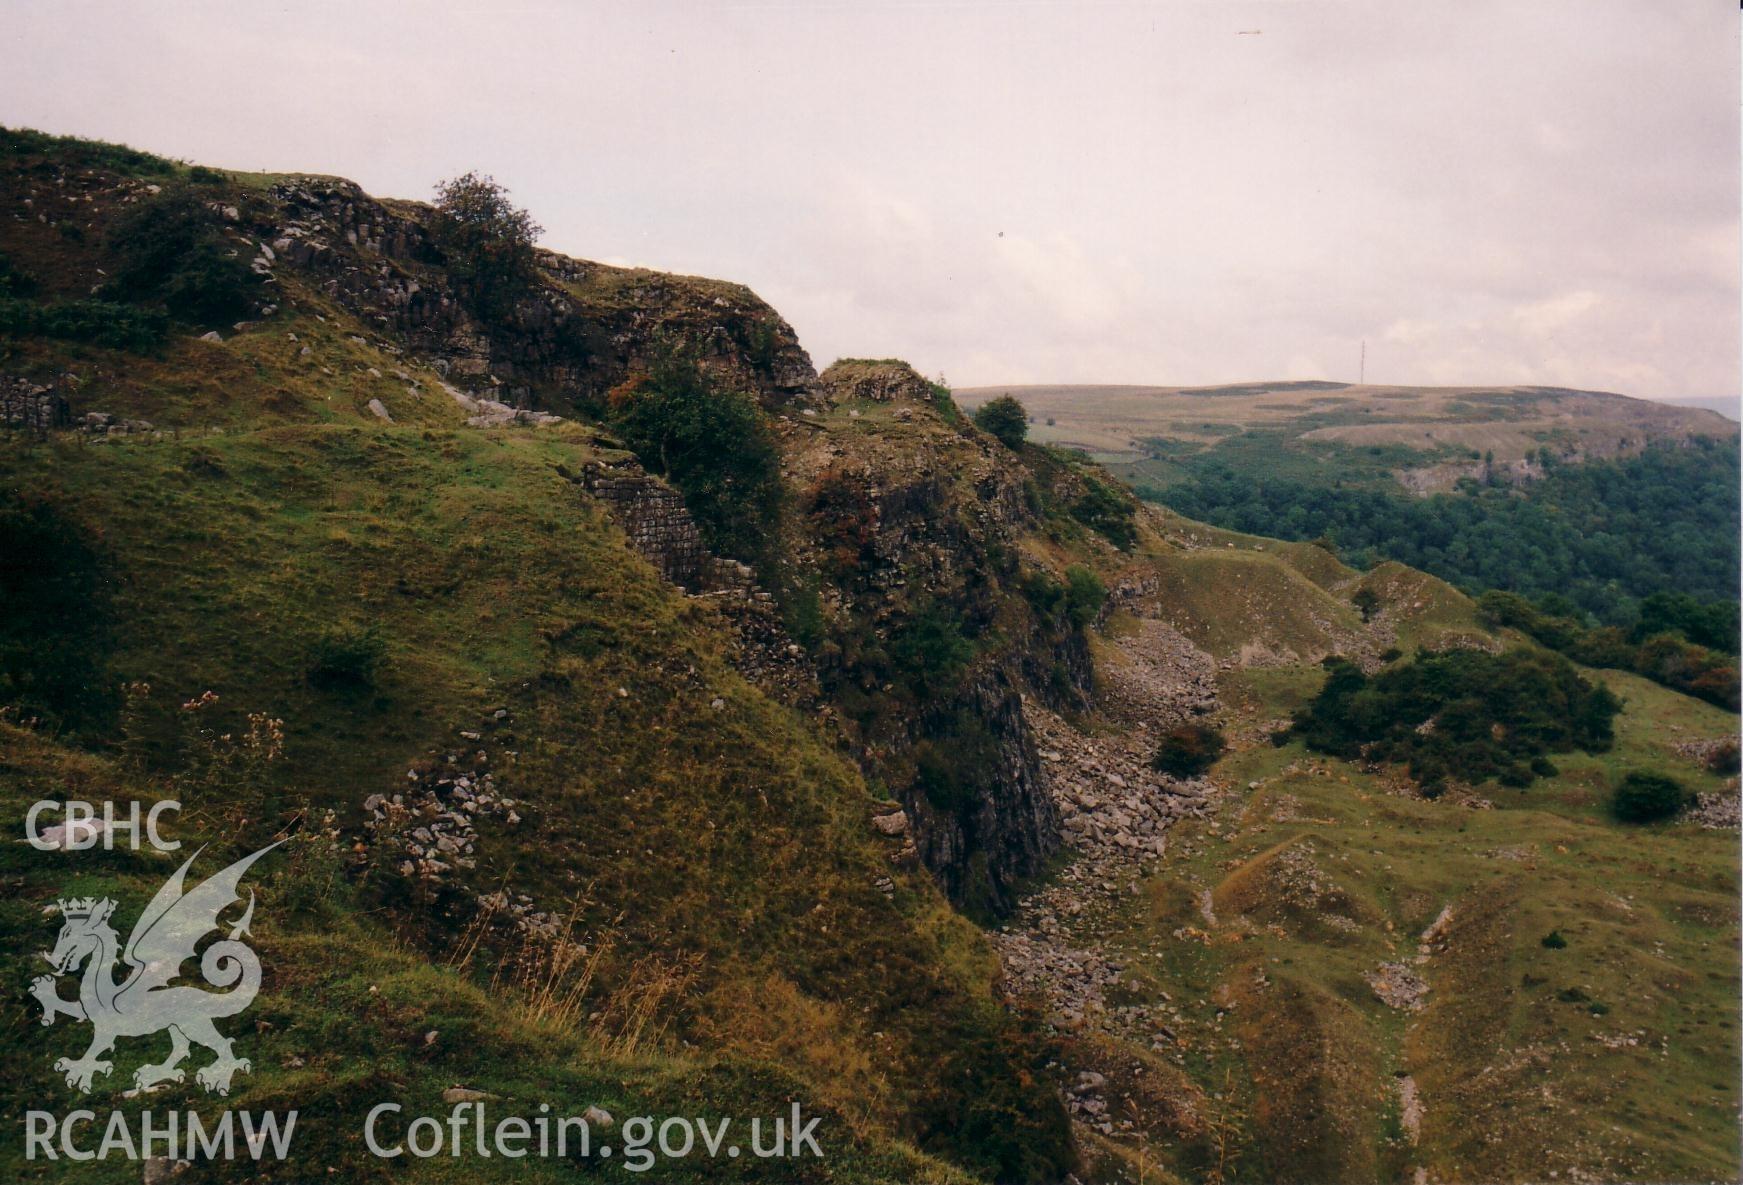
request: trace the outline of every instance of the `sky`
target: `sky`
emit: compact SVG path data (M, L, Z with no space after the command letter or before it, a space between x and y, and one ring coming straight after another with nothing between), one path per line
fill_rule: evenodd
M344 174L378 195L427 199L437 181L473 169L492 174L545 226L544 245L580 257L741 280L791 321L820 368L838 356L901 357L955 385L1106 382L1190 385L1265 379L1357 379L1363 342L1369 382L1421 384L1547 384L1659 397L1732 395L1739 389L1739 12L1723 0L1463 0L1459 3L1179 0L1157 3L1030 2L413 3L0 2L0 124L115 140L217 167Z

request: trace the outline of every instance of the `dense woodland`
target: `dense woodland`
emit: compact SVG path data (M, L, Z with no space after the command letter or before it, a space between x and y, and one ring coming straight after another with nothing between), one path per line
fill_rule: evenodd
M1677 593L1722 606L1724 636L1689 639L1736 650L1739 547L1739 454L1733 443L1699 438L1686 446L1656 445L1634 457L1577 464L1558 463L1546 452L1548 473L1524 487L1467 482L1456 492L1415 498L1390 482L1349 480L1330 467L1276 476L1255 465L1230 463L1238 455L1222 447L1172 459L1185 478L1168 486L1141 485L1138 493L1197 519L1227 528L1297 540L1328 540L1345 560L1361 565L1390 558L1430 572L1474 593L1496 588L1536 599L1551 596L1593 624L1633 628L1640 619L1642 602L1654 593Z

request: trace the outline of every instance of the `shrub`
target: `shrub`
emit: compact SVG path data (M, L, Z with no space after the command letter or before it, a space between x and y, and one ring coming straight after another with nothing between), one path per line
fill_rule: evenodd
M962 818L970 816L978 806L996 795L997 741L982 720L972 712L958 711L930 724L925 737L917 742L914 750L917 785L929 804L939 811Z
M1209 769L1220 757L1226 749L1226 741L1218 729L1205 724L1183 724L1165 733L1151 763L1156 770L1177 778L1197 777Z
M249 315L260 282L234 245L224 238L210 208L187 186L177 186L150 200L133 205L111 225L104 247L111 279L104 292L130 302L160 305L176 318L202 325L225 324Z
M37 285L35 278L16 264L4 253L0 253L0 297L12 296L17 297L29 296L35 292Z
M1689 640L1689 635L1726 640L1733 651L1736 644L1729 631L1737 606L1707 605L1685 596L1650 596L1642 602L1641 618L1631 633L1614 626L1588 628L1576 615L1578 607L1552 593L1535 603L1517 594L1490 590L1479 599L1479 615L1486 625L1515 627L1550 648L1565 653L1585 665L1629 670L1676 690L1736 711L1739 703L1739 671L1730 654ZM1673 625L1675 629L1643 636L1644 629Z
M965 634L961 618L943 602L932 601L922 606L892 634L888 647L889 657L897 672L915 689L924 693L935 693L949 685L974 656L974 644Z
M450 273L480 319L497 320L511 308L515 297L527 287L534 275L534 245L543 228L509 200L508 191L489 176L470 172L438 185L430 233L444 256Z
M1437 790L1450 776L1474 783L1493 778L1508 786L1523 787L1554 765L1541 760L1549 752L1608 750L1613 740L1612 724L1621 704L1607 688L1587 682L1564 658L1522 647L1499 655L1464 650L1425 656L1381 671L1371 679L1346 659L1327 660L1328 680L1313 701L1295 715L1291 733L1312 748L1348 759L1360 758L1408 763L1412 775L1425 790Z
M1553 930L1541 939L1541 946L1548 949L1565 949L1568 944L1565 938L1557 930Z
M691 354L671 350L660 357L648 373L612 391L608 416L613 427L649 470L667 478L679 489L707 544L714 552L762 564L769 556L782 505L778 450L761 410L751 396L720 387Z
M1739 742L1734 738L1725 741L1714 748L1708 755L1705 765L1709 772L1721 776L1738 775L1743 764L1740 760Z
M377 627L372 624L365 627L341 626L330 629L319 636L314 644L308 674L310 681L317 686L334 690L353 690L373 687L386 652L386 645Z
M1129 498L1124 497L1108 484L1089 474L1084 474L1086 491L1070 504L1069 510L1072 517L1084 525L1101 534L1120 550L1128 550L1137 539L1133 523L1137 507Z
M111 629L104 589L108 584L99 554L82 529L48 502L0 492L0 702L27 716L78 729L100 725L109 720L119 703L106 673Z
M0 336L39 336L82 342L137 353L151 352L161 345L168 333L168 320L163 314L127 305L98 300L80 300L41 304L32 301L0 297Z
M1024 572L1019 579L1019 589L1039 617L1050 618L1063 602L1066 594L1066 587L1052 576L1046 569L1036 568Z
M1082 629L1092 624L1100 612L1106 600L1107 592L1104 584L1094 571L1082 565L1074 565L1067 569L1066 577L1065 602L1067 616L1077 628Z
M1028 427L1028 415L1022 404L1011 396L1001 396L988 402L975 411L973 418L975 424L1012 450L1019 450L1026 439Z
M1620 821L1635 823L1654 822L1675 816L1688 804L1688 791L1676 780L1665 776L1636 771L1628 773L1614 791L1611 803L1612 814Z
M1673 632L1700 646L1735 654L1738 649L1738 604L1735 600L1704 602L1685 593L1671 592L1656 592L1644 598L1639 605L1639 616L1633 628L1633 640L1640 641L1660 633Z
M962 414L955 402L950 388L942 383L928 381L928 385L934 406L945 421L955 427L960 428L964 422Z
M852 576L870 558L878 524L878 514L866 491L865 483L831 466L820 473L805 496L806 512L824 555L825 566L839 579Z
M175 165L168 159L124 145L68 136L59 136L23 128L0 128L0 155L21 158L32 155L50 156L66 168L99 168L132 175L166 176L174 173Z

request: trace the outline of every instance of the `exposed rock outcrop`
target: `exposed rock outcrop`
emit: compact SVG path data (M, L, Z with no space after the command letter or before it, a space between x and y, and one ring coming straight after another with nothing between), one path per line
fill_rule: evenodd
M964 769L961 779L945 789L922 778L902 797L915 821L917 850L954 900L1001 914L1015 905L1018 882L1039 872L1060 841L1059 810L1044 789L1037 754L1018 692L1005 672L992 666L974 678L959 699L939 708L918 730L930 743L945 746L967 743L955 730L964 712L975 722L977 744L972 765Z
M271 189L265 202L241 212L243 225L259 234L263 274L288 266L312 273L318 286L367 322L403 334L410 349L427 357L455 383L474 391L489 388L503 401L528 409L593 403L667 347L693 350L706 366L773 405L805 391L815 380L815 371L788 324L743 285L593 263L542 250L535 255L539 279L504 315L486 324L475 317L444 272L442 253L428 229L433 210L422 203L375 200L347 180L308 177L283 181Z
M52 387L34 383L20 377L0 376L0 426L43 432L66 427L71 423L71 415L66 401Z

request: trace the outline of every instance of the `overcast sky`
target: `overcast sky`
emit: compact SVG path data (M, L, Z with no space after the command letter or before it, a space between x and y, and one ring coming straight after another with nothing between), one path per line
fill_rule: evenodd
M839 355L899 356L958 385L1055 381L1190 384L1269 378L1354 379L1364 338L1370 381L1409 383L1546 383L1660 396L1733 394L1739 386L1739 13L1726 0L1293 3L624 3L0 3L0 123L113 139L221 167L340 173L385 196L427 197L435 180L473 168L492 173L546 226L546 245L574 255L745 281L790 319L820 367Z

